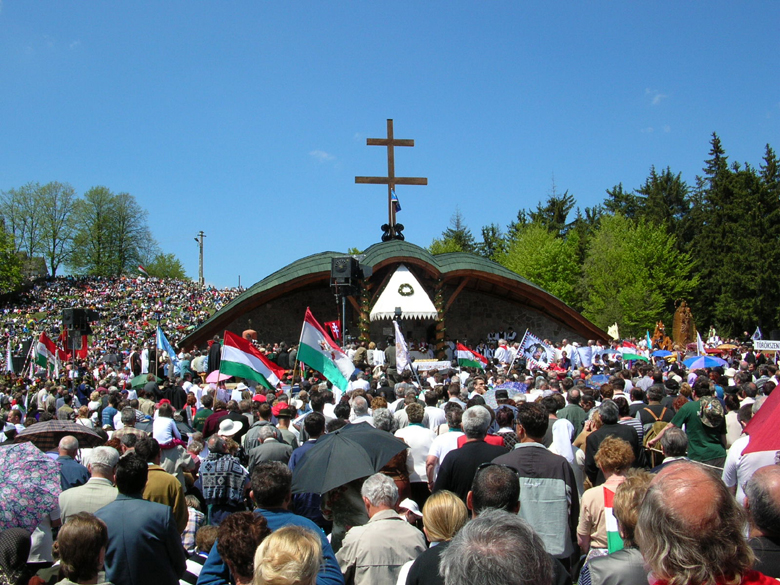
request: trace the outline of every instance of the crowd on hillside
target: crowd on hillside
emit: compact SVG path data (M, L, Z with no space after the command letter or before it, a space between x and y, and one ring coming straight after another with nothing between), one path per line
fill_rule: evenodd
M399 370L395 345L357 344L347 351L357 368L346 387L333 386L322 373L298 369L297 347L262 343L261 351L288 372L276 389L242 379L204 380L219 369L219 344L179 353L179 370L166 380L154 376L159 356L136 343L158 308L186 329L236 293L147 281L89 281L65 280L29 293L23 308L5 310L5 334L14 335L34 325L24 321L30 314L55 313L59 301L77 293L121 318L95 332L96 344L118 359L94 352L77 369L7 375L0 385L3 451L27 440L39 446L55 466L52 504L45 508L40 497L35 524L15 529L25 509L12 513L0 505L0 583L228 584L493 584L735 584L769 583L780 576L780 469L773 435L742 432L755 416L754 429L773 427L780 373L771 359L744 342L729 352L725 366L687 369L681 359L619 360L607 345L591 342L603 359L578 367L568 358L576 347L565 339L556 344L556 362L545 369L511 355L516 343L506 332L489 332L497 351L481 369L436 362L436 369ZM11 500L21 501L24 481L16 475ZM418 359L430 359L427 348L417 347Z

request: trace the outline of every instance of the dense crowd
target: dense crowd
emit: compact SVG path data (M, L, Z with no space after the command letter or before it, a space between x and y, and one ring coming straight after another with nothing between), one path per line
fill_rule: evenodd
M160 357L139 343L157 309L186 330L236 293L147 281L64 280L28 293L24 306L5 310L5 334L15 336L58 310L61 301L77 293L120 319L95 330L95 349L77 369L8 376L0 386L3 450L26 439L41 446L38 429L63 423L66 427L44 451L57 464L56 497L29 531L12 528L14 518L0 511L0 583L228 584L493 584L736 584L767 583L780 576L780 470L777 445L743 429L752 421L774 426L778 368L743 340L724 355L726 365L688 370L679 355L622 361L612 345L589 341L591 364L573 363L569 356L579 348L565 339L555 344L555 361L543 370L522 356L510 329L485 336L496 347L484 368L458 367L454 348L448 344L450 363L424 369L430 348L416 346L417 370L400 369L395 344L357 343L347 351L358 368L345 388L336 387L317 372L300 369L295 345L259 344L259 349L288 374L275 389L244 379L205 380L219 369L219 343L178 354L178 366L166 380L154 376ZM362 469L364 455L389 446L385 456ZM328 459L324 448L335 449L339 436L352 446Z

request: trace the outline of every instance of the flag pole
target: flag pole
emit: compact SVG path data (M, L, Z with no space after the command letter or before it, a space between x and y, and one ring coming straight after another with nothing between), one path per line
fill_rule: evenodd
M522 351L524 347L524 343L526 338L529 331L529 329L527 328L521 340L520 345L509 367L510 372L518 356ZM524 356L524 351L523 354Z

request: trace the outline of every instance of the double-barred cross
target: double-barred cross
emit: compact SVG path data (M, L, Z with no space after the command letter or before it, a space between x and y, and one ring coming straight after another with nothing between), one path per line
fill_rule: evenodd
M395 207L392 200L396 185L427 185L427 178L403 177L396 177L394 165L394 147L414 147L414 139L398 139L394 138L393 129L393 119L387 119L387 138L367 138L367 145L387 146L388 174L386 177L371 177L355 176L355 183L364 184L384 184L388 185L388 224L392 230L396 223L395 218Z

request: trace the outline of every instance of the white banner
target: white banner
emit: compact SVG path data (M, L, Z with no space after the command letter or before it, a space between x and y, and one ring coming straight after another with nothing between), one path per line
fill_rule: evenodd
M780 341L768 340L754 340L753 345L754 349L762 351L780 351Z
M414 368L419 371L425 371L433 369L441 370L448 369L452 369L452 362L448 361L428 360L415 360L413 363Z
M398 373L401 373L410 367L410 358L407 344L401 331L398 324L398 321L394 321L396 356L396 368Z

